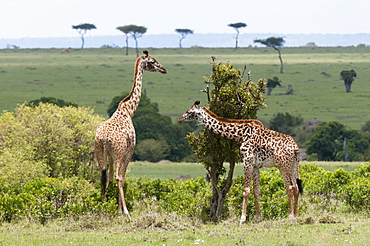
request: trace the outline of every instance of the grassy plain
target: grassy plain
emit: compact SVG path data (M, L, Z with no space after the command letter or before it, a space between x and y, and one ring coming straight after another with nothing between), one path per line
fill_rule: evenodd
M128 173L129 177L146 177L164 179L174 178L175 179L183 179L200 177L206 175L206 171L203 165L195 163L176 163L164 161L158 163L154 163L138 161L130 163ZM359 162L301 162L301 165L314 163L318 166L323 168L328 171L334 171L337 169L341 168L346 171L350 172L359 167L361 163ZM243 164L237 164L234 170L234 177L243 176Z
M359 129L368 119L368 109L370 105L370 88L368 80L370 76L370 47L349 47L289 48L282 48L284 67L284 73L280 74L277 54L272 48L242 48L238 49L224 48L155 49L148 49L151 54L167 68L168 75L145 72L143 88L152 101L159 104L160 112L175 117L183 113L196 100L200 100L205 106L207 96L199 90L204 89L203 77L211 74L210 57L215 56L217 62L231 62L236 68L243 68L244 63L251 72L253 81L263 78L267 79L276 76L282 81L282 87L274 89L271 96L266 97L267 108L260 111L257 118L267 121L277 112L288 112L295 115L300 115L307 121L327 121L336 120L354 129ZM134 51L130 49L130 55L124 56L124 49L95 49L73 50L69 53L62 53L60 49L20 49L18 50L0 50L0 81L1 85L0 96L0 110L13 111L17 104L45 96L51 96L74 102L81 106L94 108L96 113L106 115L106 110L113 97L124 91L127 92L131 90L135 58ZM351 93L345 93L343 82L339 77L340 71L354 69L358 75L353 84ZM288 85L292 85L295 93L289 96L277 94L286 92Z

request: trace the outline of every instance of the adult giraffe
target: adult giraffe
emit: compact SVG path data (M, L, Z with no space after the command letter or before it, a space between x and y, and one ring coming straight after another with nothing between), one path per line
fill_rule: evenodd
M244 185L242 215L241 214L240 224L246 221L246 214L251 182L253 177L253 185L255 209L255 221L261 221L259 204L260 188L260 173L259 169L262 167L277 167L283 176L289 201L290 217L295 219L298 215L298 201L299 193L303 192L302 182L299 178L299 172L298 168L299 162L299 148L291 136L270 130L264 127L262 123L256 120L236 120L219 117L208 109L203 107L199 107L200 102L196 101L193 106L178 119L178 122L197 120L215 133L227 138L241 142L240 152L243 158L245 181Z
M132 89L128 96L121 101L113 115L106 121L100 124L97 128L94 144L95 148L95 154L100 168L101 174L102 201L104 201L106 196L106 189L113 178L114 164L116 168L116 173L115 177L118 184L119 196L118 209L122 212L130 219L130 216L125 202L123 189L125 174L133 153L136 140L135 130L131 119L139 104L141 95L143 71L159 72L163 74L167 73L166 69L154 58L149 55L148 51L144 51L144 56L137 58L134 69L134 81Z

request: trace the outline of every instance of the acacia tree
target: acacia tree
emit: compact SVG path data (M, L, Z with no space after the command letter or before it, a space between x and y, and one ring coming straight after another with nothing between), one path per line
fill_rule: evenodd
M239 30L241 28L243 28L247 26L245 23L239 22L238 23L234 23L228 24L228 26L233 28L235 29L237 33L235 37L236 41L236 43L235 47L237 50L238 46L238 42Z
M247 81L243 81L243 77L244 71L233 68L233 65L229 63L224 64L212 62L212 75L204 80L208 87L203 91L207 93L208 101L208 105L211 111L222 117L233 119L255 119L258 109L265 107L264 99L265 83L262 78L256 83L252 82L249 77ZM210 203L210 217L215 220L220 220L224 204L225 198L232 184L232 180L235 164L241 161L241 156L239 152L240 144L236 141L224 138L205 128L203 131L198 134L190 133L187 138L191 147L200 163L205 167L212 182L212 195ZM227 173L223 163L229 162L229 169ZM214 86L213 90L209 90L210 85ZM221 177L226 174L226 180Z
M126 48L126 55L128 55L128 40L129 36L128 35L130 31L129 28L125 28L128 26L120 26L115 29L117 29L123 32L125 36Z
M181 35L179 42L179 47L182 48L182 40L189 34L194 34L193 30L187 29L175 29L175 31Z
M117 29L125 33L126 37L126 54L128 54L128 36L126 35L130 34L135 41L136 47L136 51L137 57L139 56L138 43L137 39L141 37L147 30L147 28L143 26L131 25L125 25L127 26L123 26L117 27Z
M341 71L340 75L342 80L344 80L344 83L346 92L350 92L351 90L351 86L354 80L357 76L356 72L352 69L353 70L345 70Z
M257 39L253 41L256 43L260 43L269 47L271 47L275 49L278 53L281 66L280 67L280 73L283 73L283 62L281 54L281 48L285 42L285 40L281 37L270 37L266 39Z
M94 24L84 23L85 24L73 25L72 28L77 30L77 31L81 36L82 43L81 48L82 50L84 47L84 36L87 32L89 30L96 29L96 26Z

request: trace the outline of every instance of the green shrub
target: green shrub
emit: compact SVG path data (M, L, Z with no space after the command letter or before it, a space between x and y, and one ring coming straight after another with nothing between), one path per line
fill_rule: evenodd
M103 120L102 117L92 114L92 110L86 108L66 107L60 107L50 104L45 104L41 103L36 107L30 107L23 105L18 106L15 113L4 112L0 117L0 177L4 178L12 183L14 178L18 182L23 183L29 181L31 177L41 177L45 176L56 177L63 177L80 176L89 179L95 179L96 167L93 160L94 154L93 143L96 127Z

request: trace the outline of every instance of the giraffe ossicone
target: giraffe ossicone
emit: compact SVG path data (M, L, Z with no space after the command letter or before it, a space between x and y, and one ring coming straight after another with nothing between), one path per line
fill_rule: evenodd
M105 199L108 185L113 179L115 167L115 178L118 184L119 196L118 209L130 218L128 210L126 206L123 189L125 176L127 168L133 154L136 138L135 130L131 119L139 104L141 95L143 71L159 72L163 74L167 74L167 70L154 58L149 55L148 51L143 51L144 55L136 59L134 70L134 82L131 90L128 96L121 100L116 110L108 120L100 124L97 128L94 144L96 157L98 162L101 174L102 201L106 200Z
M178 120L179 123L186 121L198 121L207 128L215 133L227 138L232 139L241 143L240 152L242 156L243 160L245 180L244 184L242 213L240 223L241 224L246 221L246 217L248 198L251 191L251 181L253 178L253 188L255 208L255 221L261 221L259 202L260 190L260 173L259 169L262 167L277 167L282 175L284 181L289 202L289 218L297 218L298 214L298 202L299 194L303 192L302 182L299 178L299 147L291 136L270 130L263 126L261 122L257 120L241 120L221 118L205 107L199 107L200 102L196 101Z

